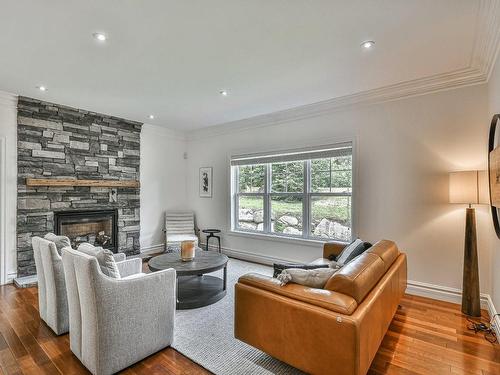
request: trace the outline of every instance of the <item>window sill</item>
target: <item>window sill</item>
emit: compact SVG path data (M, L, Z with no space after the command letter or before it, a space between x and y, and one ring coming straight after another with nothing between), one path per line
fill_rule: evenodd
M296 237L290 237L273 235L265 233L261 233L245 231L237 230L229 230L226 234L230 236L234 236L250 238L260 240L280 242L289 243L297 245L301 245L313 247L323 246L324 242L335 242L344 244L343 242L331 240L309 239L300 238Z

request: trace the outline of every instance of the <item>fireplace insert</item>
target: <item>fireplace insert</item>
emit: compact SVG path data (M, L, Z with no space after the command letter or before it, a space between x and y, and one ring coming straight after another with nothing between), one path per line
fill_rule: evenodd
M107 210L89 210L67 211L54 212L54 229L56 234L67 236L70 240L73 248L77 248L80 243L87 242L95 246L100 246L114 252L118 252L118 239L117 212L116 208Z

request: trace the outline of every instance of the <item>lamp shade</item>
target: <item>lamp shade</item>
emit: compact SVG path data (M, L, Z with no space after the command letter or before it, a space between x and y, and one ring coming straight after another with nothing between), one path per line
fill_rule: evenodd
M451 172L449 176L449 203L470 204L488 204L487 175L485 171L461 171L459 172Z
M478 194L479 204L485 204L490 205L489 189L488 172L486 171L478 171Z

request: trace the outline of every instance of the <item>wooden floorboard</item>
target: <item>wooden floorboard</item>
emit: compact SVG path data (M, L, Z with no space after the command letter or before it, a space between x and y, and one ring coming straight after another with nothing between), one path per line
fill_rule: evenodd
M500 374L500 345L487 342L481 334L476 334L468 329L468 322L460 312L460 306L445 302L407 295L405 296L373 361L369 374L373 375L390 374L451 374L484 375ZM56 336L39 318L37 296L37 288L18 289L11 285L0 287L0 375L43 374L88 374L86 370L70 351L68 335ZM201 375L210 373L172 348L166 348L121 372L128 375L147 374L162 374L175 375L186 374ZM484 320L489 319L484 311Z

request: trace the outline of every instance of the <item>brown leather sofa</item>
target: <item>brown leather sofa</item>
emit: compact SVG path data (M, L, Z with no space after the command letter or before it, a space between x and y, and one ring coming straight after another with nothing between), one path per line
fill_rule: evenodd
M323 289L310 288L296 284L281 286L278 280L267 276L256 274L247 274L241 277L235 287L235 337L301 370L311 374L350 375L366 374L401 300L407 286L407 263L405 254L401 253L393 241L382 240L345 266L330 278ZM333 254L338 254L344 247L339 244L324 244L324 259Z

